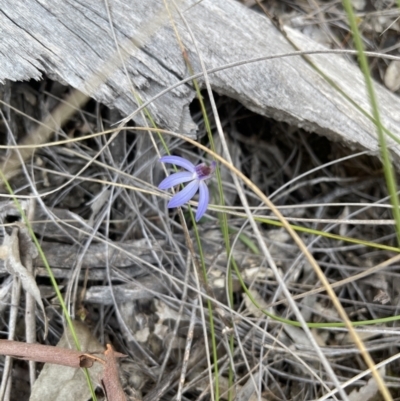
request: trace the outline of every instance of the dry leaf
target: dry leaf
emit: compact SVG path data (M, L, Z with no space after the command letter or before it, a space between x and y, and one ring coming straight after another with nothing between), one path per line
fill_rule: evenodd
M252 375L243 386L243 387L238 386L237 391L236 398L235 396L236 401L266 401L266 399L262 397L260 397L260 395L255 387L255 382L256 384L260 380L259 375L259 373L255 373L257 374L252 374Z
M356 389L351 392L348 397L349 401L367 401L371 399L375 396L378 391L378 387L377 386L376 381L374 378L370 378L364 387L359 388L358 390ZM380 375L383 376L385 375L385 367L383 366L379 371Z
M72 368L46 363L33 387L30 401L87 401L91 394L83 370L79 368ZM82 351L93 352L103 352L104 348L91 334L87 327L82 323L75 321L74 325L78 339L80 343ZM103 371L103 365L100 363L96 363L88 370L94 385L98 384ZM57 346L64 348L73 348L73 341L70 333L67 328Z
M388 293L387 292L380 289L379 289L373 300L373 302L378 302L384 305L390 302L390 297Z
M289 325L284 325L283 328L285 332L292 340L294 345L301 345L305 346L312 347L312 345L309 339L306 335L303 329Z
M246 293L243 293L243 297L244 299L245 305L250 314L254 315L257 318L261 318L265 316L263 312L255 305ZM259 307L272 313L275 313L268 306L267 302L262 298L258 291L257 291L253 289L249 289L249 291L251 295L255 301L259 306Z

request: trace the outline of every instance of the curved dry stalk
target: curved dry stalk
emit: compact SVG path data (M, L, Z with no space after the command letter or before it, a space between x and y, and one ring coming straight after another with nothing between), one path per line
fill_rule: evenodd
M301 323L306 335L318 354L326 370L339 390L342 397L346 400L348 395L341 389L339 381L325 356L322 352L306 323L299 309L293 300L287 287L279 272L274 260L271 255L267 247L251 212L246 197L240 184L238 170L234 168L235 172L232 176L238 193L258 242L259 246L266 258L273 272L297 318ZM347 316L333 290L328 290L329 284L325 276L315 260L303 242L284 217L275 206L252 181L240 173L240 179L246 178L246 183L271 209L273 213L277 216L311 264L322 282L327 288L329 295L332 296L332 300L350 330L353 330L355 340L361 341L351 325ZM234 167L226 141L210 84L204 62L198 48L196 40L190 27L181 12L180 16L189 32L199 59L218 132L226 161L225 167L229 164L230 168ZM372 360L368 360L369 355L365 349L365 358L369 367L373 368ZM384 391L386 388L377 371L377 376L381 381Z
M176 401L181 401L182 393L183 386L185 382L189 359L193 340L194 334L194 326L196 318L195 308L197 308L198 303L198 299L195 299L193 303L192 312L187 334L186 341L185 349L183 358L180 378L176 397Z
M9 321L8 330L8 334L7 336L8 340L13 340L15 335L18 313L21 291L22 284L19 278L15 276L13 280L11 301ZM3 372L0 387L0 399L5 401L9 400L11 388L11 377L10 375L12 367L12 356L6 356L4 364Z
M301 239L278 209L274 205L256 185L228 161L216 154L206 147L191 139L179 134L169 132L169 134L178 137L209 154L231 171L238 187L240 188L239 178L268 206L281 222L283 226L289 233L307 259L322 283L349 332L372 374L377 382L379 387L383 394L387 394L387 389L386 385L376 369L373 361L368 351L352 325L344 309L323 272ZM281 278L274 262L267 249L257 225L249 209L246 211L258 241L260 248L267 257L268 262L273 269L276 276L277 280L282 287L290 305L296 313L297 319L301 322L305 332L309 331L307 325L292 298L290 293ZM241 197L242 203L247 210L248 206L245 196ZM315 342L311 334L310 341ZM328 362L328 370L332 371ZM326 359L322 353L322 360ZM343 392L344 398L348 396ZM316 350L320 348L316 345Z

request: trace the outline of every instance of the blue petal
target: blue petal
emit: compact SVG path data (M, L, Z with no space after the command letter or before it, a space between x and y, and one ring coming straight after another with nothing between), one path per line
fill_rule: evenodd
M184 168L192 173L195 172L195 166L188 160L178 156L164 156L160 158L160 162L166 163L170 163Z
M168 189L182 183L190 181L194 179L193 175L194 174L188 171L183 171L185 172L181 172L175 173L167 177L159 184L158 188L162 190Z
M196 222L198 222L204 214L206 211L208 206L209 200L209 191L207 186L204 181L201 181L199 185L199 203L198 208L196 214Z
M168 208L172 208L181 206L187 202L194 196L197 191L199 187L199 181L197 180L193 180L195 181L190 182L183 190L178 193L172 198L168 204Z

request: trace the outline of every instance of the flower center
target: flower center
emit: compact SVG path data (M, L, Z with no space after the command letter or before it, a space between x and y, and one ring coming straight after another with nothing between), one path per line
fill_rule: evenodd
M198 164L195 168L196 173L199 180L203 180L209 178L212 174L215 168L213 165L209 166L204 163Z

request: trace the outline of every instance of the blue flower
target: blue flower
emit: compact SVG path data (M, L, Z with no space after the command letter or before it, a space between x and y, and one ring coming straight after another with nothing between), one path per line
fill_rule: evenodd
M196 215L196 223L203 216L207 209L209 201L209 191L207 186L205 180L211 177L215 169L216 165L215 161L209 166L204 163L199 164L196 166L189 161L179 156L165 156L160 159L160 162L173 164L182 167L188 171L184 171L175 173L167 177L159 184L158 188L162 190L168 189L183 183L190 182L168 202L168 208L179 207L191 200L199 189L199 203Z

